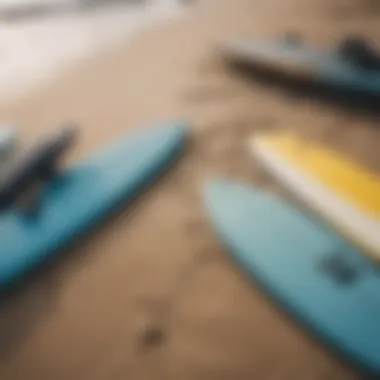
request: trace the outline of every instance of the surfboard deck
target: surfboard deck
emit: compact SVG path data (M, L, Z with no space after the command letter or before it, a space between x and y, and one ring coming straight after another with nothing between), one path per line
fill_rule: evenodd
M234 59L250 64L254 67L261 67L302 79L318 84L326 85L332 88L348 90L354 93L366 94L372 96L376 96L380 95L380 71L372 71L360 70L334 51L323 50L315 48L302 43L292 43L285 41L268 41L250 38L230 41L220 44L220 49L223 54Z
M39 213L36 218L30 219L15 210L0 213L0 289L11 285L46 259L88 233L102 222L112 211L131 202L161 174L181 155L186 142L189 128L186 124L175 123L155 127L128 134L114 143L63 172L47 186L41 196Z
M253 136L249 142L249 148L254 157L268 170L291 191L345 236L357 244L373 260L380 264L380 177L361 166L352 160L337 152L320 145L306 141L289 132L275 132L270 134L264 134Z
M377 271L357 252L336 234L302 212L274 195L259 190L244 183L220 179L207 181L204 188L204 200L211 225L226 247L232 259L254 283L258 283L273 299L313 334L343 357L365 370L378 375L380 371L380 305L379 301L380 279Z

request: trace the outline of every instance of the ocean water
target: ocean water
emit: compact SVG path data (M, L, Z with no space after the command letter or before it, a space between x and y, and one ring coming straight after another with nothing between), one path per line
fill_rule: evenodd
M91 56L120 43L124 44L132 35L142 29L162 23L181 16L185 11L179 2L175 0L148 0L139 4L115 3L80 12L58 12L42 17L24 17L12 22L0 21L0 105L12 101L34 90L39 86L45 85L80 60ZM18 4L23 5L39 2L50 3L57 0L0 0L0 7Z

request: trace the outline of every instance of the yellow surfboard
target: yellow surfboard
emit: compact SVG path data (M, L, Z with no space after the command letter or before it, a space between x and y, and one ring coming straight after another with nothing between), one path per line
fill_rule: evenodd
M337 228L342 233L366 250L374 260L380 262L380 176L364 168L354 161L337 152L320 145L306 141L289 132L277 132L269 134L255 135L249 142L249 149L257 159L285 185L301 199Z

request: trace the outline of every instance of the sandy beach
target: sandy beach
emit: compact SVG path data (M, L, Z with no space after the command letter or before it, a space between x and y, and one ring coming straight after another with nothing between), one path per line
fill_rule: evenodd
M26 144L48 128L67 119L78 121L82 128L81 140L69 160L74 161L127 131L165 120L188 120L192 126L192 136L187 152L179 164L133 207L108 224L85 244L56 261L0 304L0 379L19 380L136 380L149 379L212 380L253 379L352 380L361 378L359 374L330 353L272 304L258 288L251 285L232 264L208 225L200 196L202 181L209 176L226 175L281 192L273 180L252 161L245 149L245 138L254 131L265 129L288 128L347 153L375 169L380 169L379 132L377 119L302 96L290 95L287 91L246 80L228 67L214 48L220 41L239 36L277 37L289 30L299 30L306 40L317 45L330 45L338 41L343 33L360 32L375 40L380 36L380 26L376 12L354 1L303 0L203 0L189 9L186 16L139 33L124 46L120 43L107 52L84 59L49 84L0 106L0 119L14 121L23 126L22 134Z
M0 44L0 50L2 58L0 68L0 104L9 103L18 98L27 92L32 92L49 83L61 74L82 61L87 60L95 55L106 54L109 50L114 49L120 42L125 49L130 38L141 30L158 25L164 22L181 16L183 7L175 0L154 0L141 4L130 2L126 0L113 0L110 4L98 2L91 7L77 9L72 7L67 9L47 8L46 13L29 11L28 2L34 5L33 0L22 0L22 4L14 4L12 9L22 9L20 17L6 18L7 13L3 8L11 4L4 4L4 0L0 0L0 33L2 37ZM46 5L57 3L57 0L44 0ZM74 4L75 0L69 3ZM68 2L64 0L60 3Z

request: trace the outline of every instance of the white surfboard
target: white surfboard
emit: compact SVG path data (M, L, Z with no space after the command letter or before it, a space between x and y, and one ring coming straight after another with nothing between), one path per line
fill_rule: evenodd
M305 141L290 133L276 133L253 136L249 141L249 148L254 157L292 192L338 230L342 234L364 249L374 261L380 262L380 177L340 154L317 144Z

